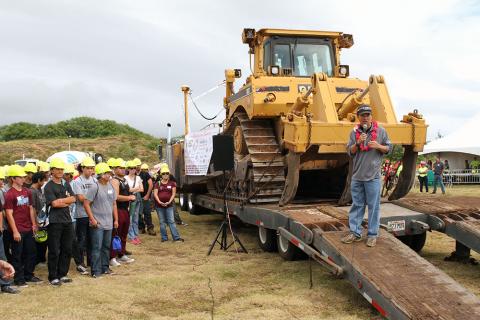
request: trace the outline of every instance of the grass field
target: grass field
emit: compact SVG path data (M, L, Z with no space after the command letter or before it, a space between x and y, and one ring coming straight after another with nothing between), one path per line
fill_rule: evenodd
M180 234L187 240L183 243L161 242L159 236L142 236L143 244L137 246L129 245L136 263L114 269L117 274L99 279L79 275L71 270L74 282L55 289L45 283L23 289L20 295L0 295L2 309L0 319L228 319L380 319L378 313L344 280L335 279L316 263L312 264L313 274L313 288L309 289L309 261L285 262L277 254L261 252L256 242L256 230L252 227L239 225L239 235L248 250L248 254L220 251L217 246L210 257L205 254L222 218L218 215L193 216L182 212L182 216L189 226L179 226ZM466 265L442 260L454 249L454 241L438 232L429 233L427 243L421 255L480 297L480 266ZM46 280L46 267L38 267L37 275ZM475 258L480 259L476 253Z

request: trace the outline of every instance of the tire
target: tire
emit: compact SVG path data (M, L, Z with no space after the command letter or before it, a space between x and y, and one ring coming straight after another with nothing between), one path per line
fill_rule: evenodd
M182 211L187 211L189 210L188 203L188 194L180 193L179 196L179 205Z
M416 252L420 252L424 246L426 241L426 232L424 232L420 234L410 235L398 236L397 238Z
M420 252L424 246L425 245L427 232L423 232L423 233L410 236L412 237L412 239L410 247L413 250L417 252Z
M298 259L300 252L298 248L285 238L278 234L277 239L277 246L279 255L284 259L288 261L293 261Z
M259 225L258 230L257 236L258 238L258 242L261 249L267 252L273 252L277 251L277 235L275 230L265 228Z

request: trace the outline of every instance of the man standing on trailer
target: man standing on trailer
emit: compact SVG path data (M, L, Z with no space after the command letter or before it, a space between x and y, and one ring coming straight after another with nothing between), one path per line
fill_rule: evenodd
M349 224L350 230L349 234L343 237L341 241L348 244L362 240L362 223L365 212L366 205L368 205L368 228L366 245L370 247L375 246L380 223L380 199L381 187L380 170L383 156L392 151L392 145L384 128L379 126L372 118L372 111L370 106L364 104L359 106L357 110L357 116L359 119L359 123L351 133L347 149L348 154L352 157L353 165L353 169L351 183L352 205L349 214Z

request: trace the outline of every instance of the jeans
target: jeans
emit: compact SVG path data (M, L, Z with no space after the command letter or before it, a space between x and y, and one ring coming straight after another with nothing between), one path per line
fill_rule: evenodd
M351 184L352 205L349 214L349 223L350 231L357 236L362 236L362 228L361 224L363 220L366 206L368 206L368 230L367 237L377 237L380 223L380 198L381 184L379 178L368 181L360 181L352 179Z
M4 249L3 236L4 235L0 234L0 260L7 261ZM2 278L0 273L0 287L6 287L11 285L12 281L10 280L5 280ZM0 218L1 220L1 216Z
M420 187L420 192L423 192L423 186L425 186L425 189L428 194L428 177L426 176L423 177L419 176L418 179L419 179Z
M114 258L118 255L123 256L121 255L125 255L127 238L128 232L129 230L130 218L128 210L122 208L118 208L118 224L117 233L121 240L122 246L121 252L117 252L112 250L110 252L110 258Z
M71 222L66 223L50 223L47 228L48 228L48 270L49 274L48 277L49 281L62 278L68 274L72 252L73 226Z
M142 200L135 200L134 203L133 208L134 208L133 212L130 212L130 225L128 233L128 238L131 240L138 237L139 231L138 225L139 215L140 210L142 210Z
M27 232L20 232L21 239L18 242L13 239L13 233L8 232L6 236L11 239L11 260L8 262L15 268L14 283L22 283L30 279L34 276L34 272L36 263L36 246L35 241L33 235L33 231L29 231Z
M98 276L109 270L110 248L112 236L112 230L106 230L99 228L90 228L90 235L92 252L91 253L91 274Z
M442 177L441 175L434 175L434 188L433 193L436 193L437 186L437 182L438 184L439 182L442 193L445 193L445 188Z
M147 200L142 200L142 210L140 211L139 220L139 229L144 230L147 228L149 230L155 229L152 221L151 210L152 212L151 204L151 200L149 199Z
M76 220L75 231L78 248L77 255L77 257L74 257L76 263L79 262L84 265L85 257L87 258L87 265L91 265L91 252L89 224L89 217L84 217L82 218L77 218Z
M180 236L176 228L176 226L174 220L174 215L173 206L168 206L170 207L156 207L156 209L160 223L160 227L161 237L163 241L169 240L168 239L168 237L166 229L166 224L168 224L171 233L173 238L173 240L179 240Z

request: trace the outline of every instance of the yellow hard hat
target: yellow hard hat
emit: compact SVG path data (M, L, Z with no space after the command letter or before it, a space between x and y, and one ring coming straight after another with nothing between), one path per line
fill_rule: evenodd
M9 167L6 173L7 176L10 177L25 177L26 175L25 171L24 171L23 167L20 166L15 164L10 166Z
M82 160L81 165L83 167L95 167L95 162L92 158L88 157L86 157Z
M160 174L166 173L170 173L170 171L168 165L163 165L165 166L162 166L160 170Z
M50 166L47 162L41 161L39 164L39 171L44 172L48 172L50 170Z
M69 163L65 165L64 173L67 174L71 174L73 175L75 171L75 169L74 165Z
M111 167L115 167L117 162L117 159L112 157L113 158L109 158L107 162L107 166L108 165Z
M24 171L27 172L35 173L39 170L37 170L37 166L33 163L27 163L24 167Z
M141 165L141 169L144 170L148 170L149 168L148 164L144 163Z
M60 169L65 169L65 162L60 158L52 158L50 162L50 167L51 169L55 168Z
M5 179L5 171L6 171L4 167L0 167L0 179Z
M111 172L111 168L109 167L107 163L102 163L104 162L97 164L95 167L95 172L97 175L101 175L102 174Z
M125 168L126 168L127 163L123 160L123 159L119 158L115 160L114 167Z
M137 166L134 160L130 160L126 162L126 168L135 168Z
M140 159L139 158L135 158L134 160L133 158L133 161L135 165L136 166L140 166L142 163Z

